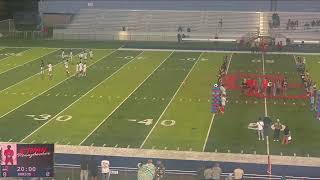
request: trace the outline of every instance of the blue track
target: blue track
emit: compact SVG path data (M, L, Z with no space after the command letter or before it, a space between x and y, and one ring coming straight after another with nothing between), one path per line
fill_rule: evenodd
M320 174L319 167L294 166L274 165L272 167L272 174L280 176L310 177L316 178L320 178ZM162 160L165 164L167 170L192 171L196 171L203 168L213 164L215 162L203 161L183 160L161 159L153 159L156 160ZM234 168L240 167L244 170L246 174L259 174L266 175L267 165L264 164L246 163L220 162L219 162L224 172L233 172ZM101 160L109 160L112 167L121 167L136 168L139 162L146 162L148 158L131 158L127 157L105 156L94 156L94 158L97 162L101 162ZM79 165L80 159L88 155L81 155L59 154L55 154L55 164L62 164Z

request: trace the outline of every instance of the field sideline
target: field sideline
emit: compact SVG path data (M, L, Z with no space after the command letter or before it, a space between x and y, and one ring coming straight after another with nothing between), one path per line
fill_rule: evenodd
M216 77L225 55L231 56L231 52L172 51L113 49L94 49L94 58L88 61L88 72L86 77L75 77L75 70L76 58L70 64L71 75L67 76L60 56L62 48L15 48L3 47L0 51L0 126L0 140L31 143L49 143L130 148L163 149L185 151L199 151L265 154L265 143L257 140L256 133L248 128L248 124L267 113L274 121L277 117L291 128L294 140L292 144L284 145L271 141L271 153L278 155L320 156L319 150L320 133L320 125L310 110L308 100L263 99L251 97L243 97L238 90L228 90L228 100L226 113L213 115L210 111L211 97L211 87L216 81ZM229 74L244 73L275 75L287 75L290 83L298 85L301 81L295 67L295 55L277 54L268 54L263 57L259 54L233 53L230 61ZM306 55L307 67L313 79L320 84L320 58L316 55ZM54 64L54 77L50 80L47 75L43 77L39 74L41 61ZM304 89L293 88L288 91L293 95L304 94ZM77 54L82 50L74 48L73 54Z

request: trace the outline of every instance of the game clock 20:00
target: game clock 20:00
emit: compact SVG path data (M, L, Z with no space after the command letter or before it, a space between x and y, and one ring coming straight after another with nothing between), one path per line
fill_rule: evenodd
M0 177L53 177L54 173L54 144L15 144L1 144L0 147L1 173Z

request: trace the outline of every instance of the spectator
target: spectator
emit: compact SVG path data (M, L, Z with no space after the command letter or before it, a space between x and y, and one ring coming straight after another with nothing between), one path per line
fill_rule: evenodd
M204 170L204 179L212 179L213 169L212 168L208 168Z
M234 171L234 178L235 180L239 180L243 179L244 172L243 169L239 168L236 168Z
M162 162L160 161L157 162L156 173L156 180L160 180L164 179L165 172L165 168Z
M88 165L89 172L91 179L92 180L97 180L98 178L97 179L98 169L97 162L95 160L93 156L92 156L90 161Z
M101 162L101 166L102 180L109 180L110 176L110 162L107 160L102 160Z
M274 141L279 141L280 133L280 132L282 128L282 124L281 124L279 119L277 119L277 121L274 125Z
M263 118L263 122L264 136L269 136L271 128L272 122L271 118L266 116L266 117Z
M264 131L263 133L264 129L264 123L261 117L260 116L257 123L257 127L259 142L261 139L264 140Z
M182 41L182 37L180 33L178 33L177 36L178 43L181 43Z
M217 162L212 168L212 179L216 180L220 180L222 172L222 169L221 169L219 164Z
M289 144L289 143L291 140L290 131L288 126L286 126L284 130L284 136L282 144Z
M88 180L88 162L86 157L84 156L83 156L80 162L80 180Z
M138 166L138 180L153 180L155 176L155 165L154 167L153 163L151 159L145 164L139 163Z

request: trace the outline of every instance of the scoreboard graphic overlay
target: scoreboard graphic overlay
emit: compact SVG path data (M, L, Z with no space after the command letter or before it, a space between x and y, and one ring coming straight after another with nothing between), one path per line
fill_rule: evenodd
M1 163L1 167L0 171L1 171L0 177L54 177L54 144L21 144L7 143L5 144L0 144L1 158L0 156Z

